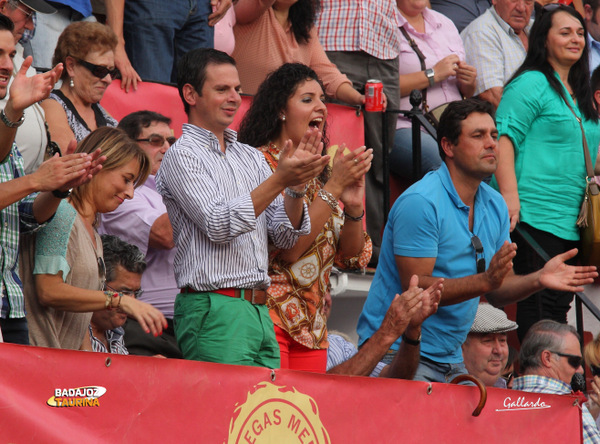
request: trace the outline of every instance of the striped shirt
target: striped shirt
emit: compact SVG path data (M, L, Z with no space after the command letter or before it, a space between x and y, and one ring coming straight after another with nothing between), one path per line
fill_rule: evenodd
M290 249L300 236L310 233L310 223L307 207L305 203L301 230L295 230L289 220L284 207L282 195L278 195L265 211L256 217L250 193L272 174L262 153L258 149L237 142L237 132L227 129L224 135L226 150L222 152L217 138L209 131L190 124L184 124L182 137L166 152L156 178L157 190L163 197L172 225L177 251L174 261L175 277L179 287L189 286L200 291L209 291L221 288L255 288L266 289L270 283L268 275L268 239L278 248Z
M33 201L37 195L33 194L0 210L0 257L1 289L0 293L3 298L8 295L8 305L3 300L1 314L1 318L25 318L24 299L21 280L19 276L18 261L19 233L31 231L40 227L33 215ZM4 183L25 175L23 160L14 143L11 152L0 164L0 182Z
M396 4L391 0L321 0L321 10L316 23L319 33L319 39L325 51L363 51L377 58L387 60L396 58L399 54L399 40L396 19Z
M110 349L109 351L105 344L100 340L94 336L91 324L89 327L89 333L93 352L111 353L116 354L125 355L129 354L124 342L124 330L121 326L114 329L105 331L106 340Z
M328 336L329 346L327 350L327 371L336 366L339 365L348 360L358 353L356 346L339 335L330 333ZM387 364L381 361L379 361L369 376L372 377L378 377L383 369Z
M521 377L516 378L513 383L513 389L529 392L561 395L568 394L573 394L570 385L560 380L538 375L526 375ZM594 419L585 405L582 406L583 444L596 444L600 443L600 433Z

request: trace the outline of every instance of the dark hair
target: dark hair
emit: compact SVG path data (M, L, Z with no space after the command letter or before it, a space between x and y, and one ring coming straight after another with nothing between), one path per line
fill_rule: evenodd
M591 78L590 85L591 83L591 89L592 97L595 92L596 91L600 89L600 64L593 72Z
M0 14L0 31L8 31L12 33L14 30L14 24L12 20L4 14Z
M563 350L563 342L565 337L570 333L574 335L579 341L579 336L575 328L568 324L562 324L552 320L547 319L536 322L528 331L523 340L520 351L519 361L521 374L531 369L536 369L542 366L541 353L545 350L560 352Z
M565 12L578 20L583 27L585 43L581 57L569 70L568 81L574 92L577 100L577 105L586 119L598 122L598 113L594 104L589 79L588 37L585 22L579 13L573 8L560 4L553 5L551 10L544 9L542 14L536 18L529 35L529 45L526 57L523 63L507 83L507 85L524 72L533 71L539 71L545 76L552 89L565 100L564 89L560 81L555 75L555 71L549 62L546 45L548 33L552 25L554 15L559 12Z
M116 267L120 265L127 271L133 273L141 275L145 270L147 266L144 255L137 246L125 242L116 236L105 234L101 236L103 249L103 255L106 271L106 281L109 282L116 280Z
M289 20L291 24L292 33L299 44L307 43L310 39L310 32L314 25L317 13L320 9L320 4L319 0L299 0L289 8Z
M459 137L462 131L462 123L470 114L475 113L489 114L494 120L495 116L493 106L489 102L476 98L470 98L463 100L450 102L442 114L439 123L437 131L437 138L440 156L444 161L446 156L441 143L442 139L445 138L454 145L457 145Z
M171 119L159 113L151 111L144 110L131 113L124 117L118 124L118 128L126 132L129 137L134 140L140 136L143 128L147 128L154 122L164 123L170 126L171 122Z
M183 93L183 88L185 84L190 84L200 96L202 93L202 89L206 79L206 69L209 64L221 65L222 64L229 64L236 66L235 60L230 56L224 52L210 48L197 48L186 53L179 61L177 65L177 84L180 96L182 100L186 114L189 114L189 105L184 98Z
M591 7L592 11L592 22L596 24L597 24L596 20L595 19L595 14L597 10L600 5L600 1L598 0L583 0L583 5L588 5Z
M324 91L323 85L314 71L309 67L300 63L286 63L268 75L259 87L255 96L239 127L238 140L243 143L256 147L265 145L277 138L280 134L282 125L280 118L289 98L295 93L300 84L308 80L316 80ZM328 144L326 133L326 121L323 128L323 147L325 151ZM326 168L321 179L326 182L330 170Z

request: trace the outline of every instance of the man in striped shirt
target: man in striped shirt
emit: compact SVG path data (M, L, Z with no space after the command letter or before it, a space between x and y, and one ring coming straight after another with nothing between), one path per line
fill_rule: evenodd
M174 262L176 281L182 292L176 297L174 313L175 335L185 359L277 368L279 364L279 350L266 304L266 289L270 283L268 275L268 238L278 248L291 248L300 236L310 233L310 223L307 208L302 199L306 182L317 175L325 166L330 158L317 152L321 133L311 128L295 150L290 145L283 149L277 170L272 175L261 151L236 141L236 133L228 128L241 104L239 76L233 58L220 51L204 48L191 51L183 57L178 65L178 87L190 123L183 126L183 136L166 152L156 178L157 190L162 195L173 227L174 239L178 249Z

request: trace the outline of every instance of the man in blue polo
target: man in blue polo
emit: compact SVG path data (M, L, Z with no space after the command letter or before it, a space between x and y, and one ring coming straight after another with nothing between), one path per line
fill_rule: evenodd
M457 375L466 374L461 349L475 317L480 296L484 295L493 306L500 307L522 299L544 287L582 292L582 285L592 282L597 274L594 267L572 267L564 262L577 254L575 249L557 256L548 262L543 269L529 275L517 276L512 272L512 263L517 247L510 242L508 212L502 196L481 181L495 172L498 158L497 133L491 104L477 99L451 102L441 118L438 130L438 142L443 163L439 170L431 172L407 190L394 204L385 229L379 264L358 324L359 344L364 344L379 326L391 301L389 296L406 290L411 276L417 274L421 288L426 288L441 277L445 278L440 306L437 312L422 324L422 337L402 337L391 347L396 351L403 340L408 344L421 347L421 356L415 379L434 382L449 382Z

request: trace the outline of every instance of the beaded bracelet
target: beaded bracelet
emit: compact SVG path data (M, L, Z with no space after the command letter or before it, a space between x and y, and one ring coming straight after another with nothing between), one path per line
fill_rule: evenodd
M352 221L358 222L363 220L365 213L364 208L363 211L361 215L357 217L352 216L345 211L345 209L343 213L345 217L346 218Z
M318 196L326 202L333 211L335 211L337 207L338 203L337 199L329 192L321 188L318 192Z

